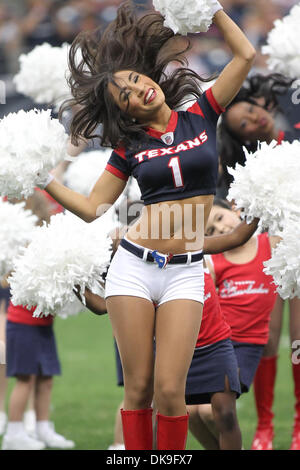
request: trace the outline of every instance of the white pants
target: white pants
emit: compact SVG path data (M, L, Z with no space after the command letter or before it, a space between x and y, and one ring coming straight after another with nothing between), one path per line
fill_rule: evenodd
M169 264L163 269L159 268L156 263L144 261L140 258L120 246L119 247L111 263L106 279L105 298L118 295L133 296L144 298L154 303L158 306L168 301L178 299L186 299L193 300L203 303L204 293L204 285L203 260L194 262L189 264Z

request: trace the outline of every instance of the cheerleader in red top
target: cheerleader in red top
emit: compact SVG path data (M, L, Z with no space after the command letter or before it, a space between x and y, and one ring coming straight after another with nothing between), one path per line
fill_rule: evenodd
M241 390L238 375L238 366L233 347L230 340L231 331L221 311L213 280L207 268L204 269L205 287L203 317L191 365L188 373L186 385L186 398L187 408L190 416L189 429L206 450L240 450L242 442L240 430L236 413L236 399L240 396Z
M229 185L231 178L225 166L234 167L237 162L243 164L245 160L244 145L250 151L255 151L258 141L270 142L273 138L280 144L283 140L291 142L300 138L299 90L292 87L294 80L275 73L266 76L260 75L253 75L227 108L219 128L219 148L225 186ZM281 332L284 302L278 295L271 317L269 341L265 347L254 381L254 388L258 417L257 431L254 438L252 449L257 450L263 450L272 447L273 431L273 416L272 409L274 394L278 350ZM289 450L300 450L300 364L292 363L295 400L295 412L292 443ZM289 301L291 357L300 336L300 299L294 298Z
M6 329L6 377L16 377L16 382L9 400L8 414L9 418L6 431L2 443L2 450L40 450L46 447L67 448L72 448L75 444L55 432L49 421L49 415L53 376L61 373L60 364L57 352L53 326L53 317L32 318L35 308L28 310L22 306L15 306L10 302L8 307ZM44 220L48 221L53 209L42 191L36 191L34 195L26 200L26 207L38 216L40 225ZM35 410L37 422L36 429L36 437L30 436L26 433L23 422L23 418L27 403L32 393L34 387Z
M231 340L231 330L221 310L213 279L206 267L204 271L205 279L205 298L202 323L199 333L193 358L187 378L186 389L186 401L190 417L190 430L206 450L241 449L241 438L239 426L236 414L236 406L235 402L241 393L241 389L238 374L238 364ZM229 232L218 235L204 237L204 254L213 254L237 248L247 242L257 228L258 219L255 219L251 224L239 223Z
M263 273L263 262L271 257L271 247L275 246L278 241L278 237L270 237L266 232L257 236L252 237L249 241L239 248L227 251L223 254L216 254L211 257L211 267L219 293L219 298L222 311L232 330L232 339L239 365L242 391L248 391L263 353L264 347L268 341L270 317L276 298L275 286L272 282L272 278ZM231 209L227 202L217 200L214 205L206 229L208 234L225 233L233 228L240 221L238 213Z

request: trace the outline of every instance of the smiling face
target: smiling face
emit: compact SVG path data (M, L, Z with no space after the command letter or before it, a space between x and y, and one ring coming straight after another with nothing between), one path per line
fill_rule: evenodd
M252 143L259 141L263 141L270 142L274 136L274 121L272 115L262 107L245 101L242 101L235 104L228 109L226 116L227 124L236 136L237 135L242 142L250 141Z
M108 88L115 102L121 110L127 113L132 117L136 119L141 123L147 123L151 121L155 115L166 107L168 108L165 102L165 96L158 84L153 81L148 77L131 70L125 70L114 73L114 78L116 85L113 83L109 83Z
M205 231L206 236L220 235L231 232L241 221L238 210L237 212L233 210L224 208L220 206L214 205L210 212Z

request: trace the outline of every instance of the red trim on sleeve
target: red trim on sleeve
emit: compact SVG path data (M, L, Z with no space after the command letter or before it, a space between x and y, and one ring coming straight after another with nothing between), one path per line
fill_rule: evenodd
M105 168L105 170L106 170L113 174L119 178L125 181L127 181L129 177L122 172L116 168L109 164L107 164Z
M115 154L116 153L122 158L126 160L125 149L124 147L120 147L114 150Z
M213 88L208 88L210 89L206 90L206 96L210 104L214 110L218 115L224 112L225 110L225 108L221 107L216 100L213 94L212 89Z
M300 122L299 122L295 124L294 127L294 128L299 129L300 129Z
M195 114L200 115L204 118L204 115L202 110L198 102L195 102L191 107L187 109L187 111Z
M284 139L285 133L285 132L281 130L282 131L279 131L277 139L277 144L280 145Z

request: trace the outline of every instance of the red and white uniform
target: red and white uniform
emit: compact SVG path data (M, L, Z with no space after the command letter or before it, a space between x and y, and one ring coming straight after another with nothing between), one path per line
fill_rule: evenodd
M201 326L197 340L196 347L197 348L212 344L230 337L231 331L230 327L226 322L220 307L219 300L213 280L207 268L204 268L204 281L205 285L204 290L204 302Z
M223 254L212 255L211 258L213 264L216 277L216 281L221 309L226 321L230 325L232 332L231 339L238 342L258 344L266 344L268 340L269 325L270 315L275 302L276 296L275 287L272 276L266 275L263 271L263 262L271 258L271 248L267 232L257 236L257 253L253 260L247 263L241 264L230 263Z
M20 305L14 306L10 300L7 313L7 320L15 323L19 323L34 326L47 326L52 325L54 317L50 315L46 317L39 317L37 318L33 317L33 313L36 307L34 307L29 310L27 308Z

